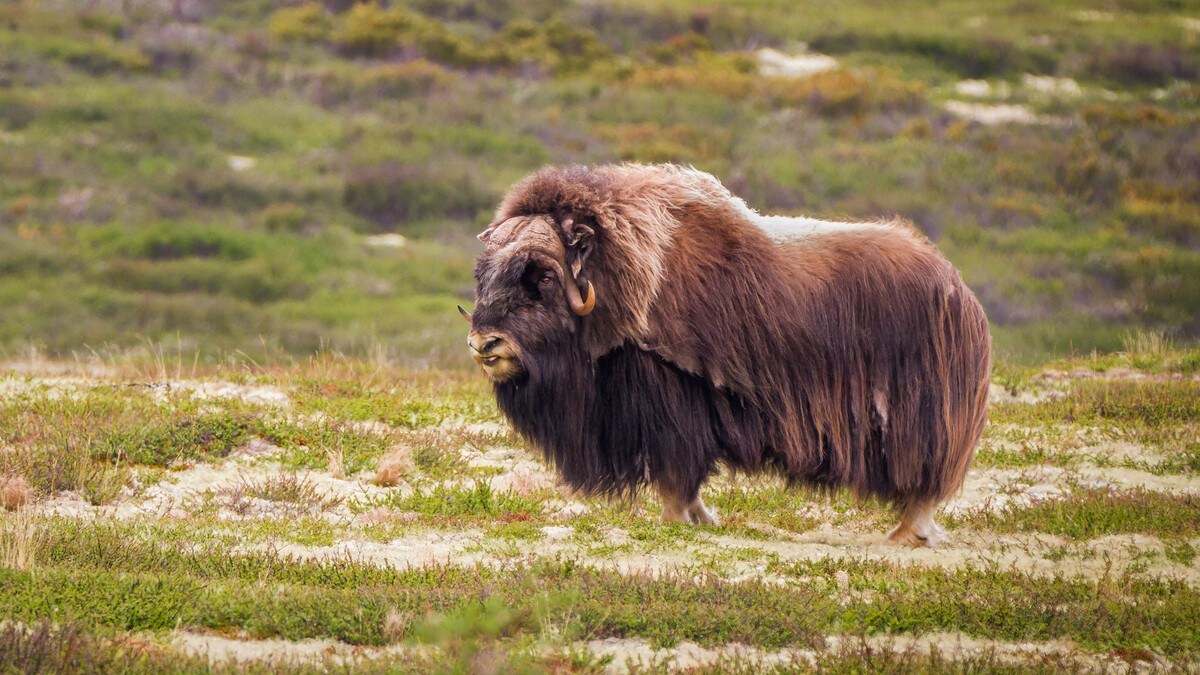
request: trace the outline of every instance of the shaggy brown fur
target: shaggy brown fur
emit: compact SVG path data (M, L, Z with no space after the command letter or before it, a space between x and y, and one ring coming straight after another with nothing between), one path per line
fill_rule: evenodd
M547 168L518 183L501 203L494 224L480 236L488 245L476 264L477 302L471 345L493 381L499 404L518 430L557 465L566 482L585 491L615 495L650 482L664 497L667 518L712 523L698 495L701 483L722 463L749 474L774 469L797 483L849 487L857 494L892 501L906 513L892 539L908 544L934 543L940 532L931 520L935 506L960 488L984 424L991 344L982 308L956 271L922 235L902 223L844 224L762 218L707 174L674 166L622 166ZM576 316L564 300L568 283L584 290L590 281L599 296L590 315ZM772 239L766 228L792 228L793 236Z

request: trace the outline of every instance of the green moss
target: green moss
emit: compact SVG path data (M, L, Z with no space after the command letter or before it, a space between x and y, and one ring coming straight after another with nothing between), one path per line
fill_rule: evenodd
M87 572L48 567L35 574L0 569L8 593L0 600L5 615L29 622L57 612L88 624L124 629L168 630L180 624L290 638L331 636L356 644L381 644L384 613L396 608L413 616L463 611L488 597L522 619L511 624L510 633L532 631L546 599L572 598L548 616L576 635L635 636L668 645L684 639L712 645L736 641L769 648L819 643L831 629L864 634L956 630L977 636L1010 640L1048 640L1068 636L1090 650L1142 645L1172 657L1192 653L1199 645L1195 592L1182 583L1120 577L1089 581L1060 578L1036 578L996 569L902 569L886 563L827 560L786 565L779 572L816 581L800 586L781 587L750 582L731 584L709 577L701 583L670 575L653 578L588 569L568 560L498 570L453 567L383 570L352 562L294 563L259 555L235 555L217 551L181 553L109 537L83 545L57 542L59 565L69 556L90 568ZM837 601L831 593L835 572L847 573L851 588L872 592L874 600ZM270 586L257 581L269 572Z
M1174 495L1140 489L1119 492L1105 489L1078 489L1066 499L1044 500L1029 506L1016 507L997 513L987 512L956 519L956 524L986 527L999 532L1016 532L1035 531L1066 536L1076 539L1090 539L1106 535L1134 533L1150 534L1166 539L1191 538L1200 526L1200 498L1189 495Z
M478 481L470 488L449 487L440 483L430 490L419 489L407 496L393 495L358 503L357 508L385 506L395 510L415 513L438 522L471 519L497 519L505 521L523 521L540 515L544 507L545 495L527 496L507 491L494 491L486 481Z
M208 460L227 456L247 439L251 423L245 416L225 414L196 414L173 417L161 423L148 425L133 429L116 430L95 444L92 450L93 457L110 461L162 466L185 460Z

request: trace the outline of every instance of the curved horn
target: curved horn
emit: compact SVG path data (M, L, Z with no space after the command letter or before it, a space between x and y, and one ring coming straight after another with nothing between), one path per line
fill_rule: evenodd
M564 265L560 262L556 261L563 284L566 297L573 312L581 318L591 313L595 306L597 294L591 282L587 281L587 298L581 297L576 280L565 272Z
M582 317L586 316L592 312L595 306L596 300L596 295L593 284L589 281L587 283L587 294L586 298L580 298L577 284L573 281L567 285L569 287L568 296L572 309L578 316Z
M466 321L471 322L472 320L472 314L464 309L461 305L457 306L459 312L463 316Z
M588 298L583 300L583 306L571 307L577 315L584 316L588 316L596 307L596 287L592 286L592 282L588 281Z

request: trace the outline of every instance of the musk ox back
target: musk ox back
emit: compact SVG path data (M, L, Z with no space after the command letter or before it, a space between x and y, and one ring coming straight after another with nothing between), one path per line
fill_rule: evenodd
M934 545L942 534L931 518L937 505L961 487L984 423L991 343L983 310L956 271L924 237L904 223L842 223L758 215L706 173L673 166L618 165L543 169L517 184L500 204L495 221L480 236L486 247L476 262L476 302L468 344L493 384L498 403L515 428L554 464L567 484L591 494L624 495L651 484L664 499L664 519L713 524L716 519L698 496L702 483L722 465L745 473L778 472L794 483L839 487L894 503L904 516L888 540L911 545Z

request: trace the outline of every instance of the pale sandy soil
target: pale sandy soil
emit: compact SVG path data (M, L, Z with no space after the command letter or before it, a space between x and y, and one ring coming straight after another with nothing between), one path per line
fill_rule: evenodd
M806 53L791 55L772 48L763 48L754 53L759 63L759 71L761 75L772 77L796 78L805 77L836 68L838 64L837 60L832 57L820 54Z
M334 640L317 640L313 639L294 641L279 639L237 639L209 633L199 633L179 630L172 634L170 645L183 654L206 657L212 665L248 663L256 662L274 664L281 667L299 663L323 663L335 669L350 667L363 660L379 658L402 652L406 648L400 647L375 648L349 644Z
M973 103L952 100L944 103L943 107L948 111L961 118L988 126L994 126L1004 124L1047 124L1051 122L1048 118L1035 114L1026 106L1018 104L995 104Z
M829 636L823 648L835 652L841 648L860 650L865 646L875 650L900 654L925 655L933 651L950 661L989 657L995 663L1018 665L1024 663L1045 661L1047 657L1088 672L1126 672L1131 664L1114 656L1081 652L1069 641L1033 642L1011 642L979 639L959 633L936 633L917 636L908 634L861 637ZM762 669L796 667L814 667L820 654L814 649L795 649L766 650L734 643L712 648L685 641L672 648L655 648L645 641L636 639L609 638L587 642L586 646L592 653L611 658L606 673L623 674L648 668L680 672L730 663ZM1148 652L1143 656L1148 659L1137 664L1145 668L1170 668L1170 663Z

